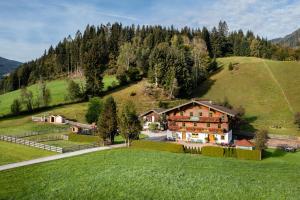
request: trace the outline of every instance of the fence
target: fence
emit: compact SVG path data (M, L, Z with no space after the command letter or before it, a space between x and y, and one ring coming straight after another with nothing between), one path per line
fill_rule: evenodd
M69 130L69 128L62 128L64 129L60 129L48 130L40 131L26 132L20 135L8 136L11 137L21 138L33 136L46 134L51 133L57 133L64 132Z
M31 138L30 141L40 142L53 141L62 140L66 140L64 135L59 135L55 136L47 136L36 138Z
M99 147L99 144L97 143L94 143L90 144L79 145L68 147L63 148L63 153L76 151L86 149L97 147Z
M32 141L22 139L14 137L8 136L0 135L0 140L1 140L14 143L21 144L28 146L29 146L42 149L59 153L63 153L63 148L49 145L44 144Z

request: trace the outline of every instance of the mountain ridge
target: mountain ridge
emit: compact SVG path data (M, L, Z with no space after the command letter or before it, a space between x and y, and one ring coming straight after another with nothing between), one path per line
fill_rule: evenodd
M0 78L6 74L9 73L15 69L20 65L23 63L13 60L9 60L11 59L4 58L0 56Z
M291 33L283 37L273 39L270 41L274 44L278 44L286 47L296 48L299 48L300 46L300 28L298 28L298 29Z

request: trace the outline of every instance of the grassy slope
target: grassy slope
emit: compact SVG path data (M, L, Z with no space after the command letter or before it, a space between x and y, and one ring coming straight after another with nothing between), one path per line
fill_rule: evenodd
M47 151L35 148L28 147L23 145L16 144L0 141L0 165L8 164L9 163L18 162L26 160L29 160L41 157L53 155L56 153L48 151Z
M246 110L246 116L251 123L252 126L257 129L262 128L266 128L272 133L283 134L300 135L300 134L293 122L293 114L290 110L281 90L272 77L270 70L281 86L294 111L299 111L300 107L300 95L299 90L300 76L298 76L300 72L300 64L295 62L282 62L265 60L256 58L234 57L230 57L228 58L222 58L218 60L224 64L224 69L213 76L200 87L196 92L196 96L216 100L223 100L226 96L230 103L236 106L242 105ZM228 62L238 63L238 70L230 71L228 69ZM274 126L281 126L281 129L271 128ZM266 68L269 67L270 71Z
M47 87L50 89L51 93L51 99L52 97L51 105L53 105L66 102L65 97L67 94L67 84L66 80L55 80L47 83ZM10 106L13 100L19 98L20 98L20 90L16 90L11 92L0 95L0 115L6 114L10 113ZM115 81L117 82L117 79L113 76L105 76L103 80L104 84L104 90L106 90L108 86L110 86L114 80ZM35 84L27 88L32 91L35 97L38 95L38 84ZM74 80L77 82L83 82L85 81L78 78Z
M300 194L299 180L300 160L300 153L282 155L278 157L269 158L262 161L245 161L227 158L216 158L193 155L131 149L116 149L65 159L0 172L0 199L117 199L298 199Z

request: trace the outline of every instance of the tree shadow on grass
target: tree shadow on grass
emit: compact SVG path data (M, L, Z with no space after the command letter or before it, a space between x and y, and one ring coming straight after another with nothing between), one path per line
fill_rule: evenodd
M215 81L216 80L208 79L204 81L205 82L200 83L198 87L197 88L193 90L191 98L192 96L192 98L196 98L199 97L197 98L204 96L211 88L214 85Z
M277 157L282 157L286 155L288 153L278 148L276 149L275 150L271 152L272 151L263 151L263 157L264 159L268 158Z
M252 124L253 122L257 120L257 116L252 116L250 117L244 117L243 119L244 121L239 130L234 131L234 135L236 136L236 139L247 139L249 140L254 138L255 134L256 130L257 131Z

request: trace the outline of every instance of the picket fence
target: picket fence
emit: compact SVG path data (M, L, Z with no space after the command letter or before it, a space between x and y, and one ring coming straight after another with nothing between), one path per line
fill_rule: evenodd
M49 145L36 142L22 139L14 137L2 135L0 135L0 140L1 140L14 143L21 144L28 146L29 146L42 149L59 153L63 153L63 148Z

